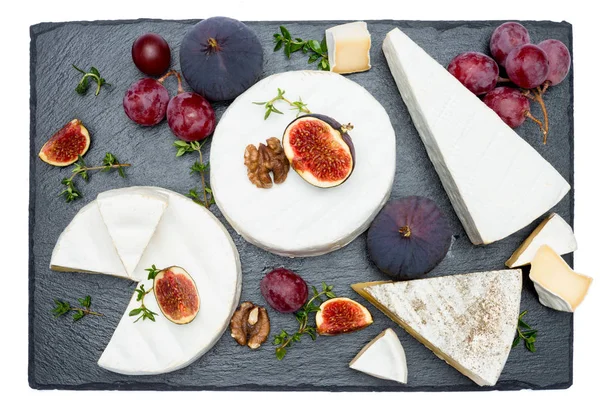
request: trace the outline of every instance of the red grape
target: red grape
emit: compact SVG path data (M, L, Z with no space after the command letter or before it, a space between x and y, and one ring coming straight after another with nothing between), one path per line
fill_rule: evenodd
M164 119L169 101L169 94L165 87L157 80L150 78L144 78L132 84L126 92L123 101L123 105L125 112L130 119L139 124L145 126L151 126L157 124Z
M549 73L547 79L550 83L550 85L556 85L563 81L570 69L571 61L570 53L565 44L558 40L553 39L549 39L537 44L546 54L549 60Z
M507 57L505 65L507 74L510 80L515 84L520 87L527 89L538 87L545 81L548 76L549 70L549 61L545 52L538 46L531 44L525 44L513 49Z
M491 54L501 66L505 66L505 59L512 49L521 45L530 43L530 39L529 34L526 28L520 24L515 22L507 22L497 27L492 34L490 41L490 46Z
M168 124L174 134L179 138L185 141L199 141L211 135L215 127L215 113L210 103L203 97L196 93L188 92L184 92L171 99L168 104L167 111L167 118Z
M260 282L260 289L263 296L270 306L279 312L286 313L294 312L300 309L304 304L308 298L308 288L305 281L297 274L284 268L276 268L267 274Z
M148 75L154 76L161 75L169 68L171 60L171 55L169 46L165 39L158 34L150 33L146 33L135 40L132 46L132 57L135 65L140 71Z
M448 66L448 71L454 76L466 87L472 92L477 95L484 94L495 88L498 79L499 69L495 61L490 57L478 52L466 52L456 56Z
M496 112L505 123L512 128L514 128L520 125L525 121L527 112L530 112L530 104L528 99L518 89L507 87L498 87L491 91L483 98L483 102L489 107Z

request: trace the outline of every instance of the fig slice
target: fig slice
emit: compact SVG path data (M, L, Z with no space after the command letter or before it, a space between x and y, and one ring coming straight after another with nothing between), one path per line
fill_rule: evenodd
M351 124L342 125L333 118L318 114L309 114L298 117L288 125L284 132L282 142L285 154L289 161L291 166L304 180L313 185L322 188L328 188L338 186L347 180L353 171L355 164L355 153L354 146L348 132L353 128Z
M67 166L72 164L77 161L79 156L83 156L89 148L90 144L90 137L88 131L79 119L73 119L55 133L43 146L38 156L45 162L54 166Z
M372 324L373 320L371 315L367 308L352 299L340 297L327 300L322 304L316 315L316 320L317 332L321 335L335 335L357 331L362 329Z
M171 266L160 271L154 278L154 293L159 307L164 316L170 321L177 324L187 324L194 320L199 311L200 304L200 300L196 285L194 281L188 272L182 268L177 266Z

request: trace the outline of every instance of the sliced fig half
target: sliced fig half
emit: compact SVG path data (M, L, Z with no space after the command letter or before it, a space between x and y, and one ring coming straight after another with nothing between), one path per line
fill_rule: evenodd
M359 303L351 299L342 297L326 300L320 307L320 311L316 315L316 320L317 332L321 335L335 335L357 331L362 329L373 323L373 319L368 309Z
M196 285L189 273L181 267L171 266L159 272L154 279L154 293L159 307L164 316L169 320L177 324L187 324L194 320L199 311L200 304L200 300Z
M318 114L309 114L297 118L289 124L284 132L282 142L285 154L289 161L292 168L305 180L312 185L323 188L328 188L340 185L348 179L355 167L355 155L354 146L348 132L353 128L351 124L342 125L333 118Z
M79 156L83 156L89 148L90 144L90 137L88 131L79 119L73 119L54 134L43 146L38 156L45 162L54 166L67 166L72 164L77 161Z

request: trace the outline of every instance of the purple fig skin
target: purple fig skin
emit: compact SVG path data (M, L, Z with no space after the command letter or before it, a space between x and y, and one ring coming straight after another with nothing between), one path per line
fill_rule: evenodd
M381 271L395 279L404 280L419 278L426 274L438 265L446 255L451 244L452 232L446 217L433 200L424 197L412 196L396 200L389 201L375 218L368 231L367 238L367 246L370 258ZM405 232L409 229L410 233Z
M283 268L276 268L269 272L260 282L260 289L263 296L269 305L278 312L285 313L290 313L295 312L301 308L306 302L308 298L308 288L306 282L297 274L290 270Z

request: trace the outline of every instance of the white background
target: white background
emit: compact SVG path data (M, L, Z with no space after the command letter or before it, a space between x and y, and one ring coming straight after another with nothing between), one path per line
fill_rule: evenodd
M0 286L2 321L0 329L0 397L3 403L19 402L53 404L97 404L131 402L152 404L179 401L202 404L220 401L298 403L302 402L353 403L379 401L399 403L444 401L451 404L482 402L489 404L512 403L597 403L598 369L598 330L599 286L595 285L575 316L574 384L569 390L465 393L322 393L158 392L105 392L37 391L30 389L27 382L28 340L28 194L29 130L29 26L37 23L77 20L154 18L173 19L198 19L222 14L242 20L377 19L434 20L564 20L573 24L575 88L575 228L580 248L575 255L575 268L600 280L600 267L597 260L600 225L597 212L600 139L598 120L599 39L597 11L579 4L594 4L594 1L514 0L493 2L482 0L467 1L449 0L386 1L382 0L351 1L302 0L242 1L238 0L148 1L139 2L98 0L60 1L45 0L37 2L3 2L2 13L0 59L0 95L2 184L0 233L1 273L6 279ZM325 363L314 367L328 367Z

